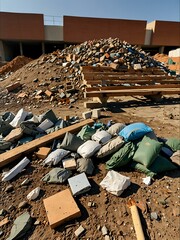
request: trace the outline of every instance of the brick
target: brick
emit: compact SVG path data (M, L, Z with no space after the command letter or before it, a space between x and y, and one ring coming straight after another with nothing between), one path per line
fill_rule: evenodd
M91 186L85 173L84 172L80 174L79 174L68 179L68 182L69 184L73 195L76 196L80 194L84 193L90 190L91 188Z
M20 128L15 128L17 129L13 129L4 139L6 141L13 142L20 139L23 135L23 130Z
M38 158L41 159L45 159L51 151L51 149L47 147L43 147L39 148L38 152L35 153Z
M76 162L74 158L68 158L63 160L62 161L63 166L66 170L67 169L71 170L76 169Z
M18 88L22 86L20 82L16 82L12 84L11 84L6 87L7 91L10 92L17 89Z
M4 218L4 219L0 221L0 227L1 227L6 224L9 223L8 217Z
M101 115L101 109L93 109L92 112L92 119L98 119Z
M88 112L83 112L82 115L83 119L86 119L91 118L92 112L90 111L86 111Z
M46 212L50 226L52 227L50 228L55 228L60 225L68 221L81 216L81 214L80 210L77 205L69 189L66 189L51 196L43 200L44 205L46 210Z
M119 68L119 64L113 63L112 64L111 62L110 67L116 70Z
M51 97L53 93L51 91L47 90L46 89L45 94L49 97Z

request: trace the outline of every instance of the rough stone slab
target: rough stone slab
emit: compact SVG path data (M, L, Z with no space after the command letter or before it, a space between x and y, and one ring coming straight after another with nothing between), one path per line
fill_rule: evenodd
M76 196L80 194L84 193L90 190L91 188L91 186L85 173L80 173L82 174L79 174L68 179L69 184L73 195Z
M11 84L6 87L7 91L10 92L22 86L20 82L16 82L12 84Z
M73 133L77 132L84 126L90 124L88 125L92 125L95 122L91 119L88 119L83 121L67 127L59 130L55 132L49 134L40 138L34 140L25 144L8 151L4 153L0 154L0 167L2 167L20 158L22 154L23 155L29 153L35 150L39 147L45 146L50 143L54 141L56 139L63 138L66 132L70 132Z
M23 135L23 130L20 128L15 128L17 129L13 129L4 139L4 141L11 142L13 142L20 139Z
M46 212L50 226L52 227L50 228L55 228L60 225L68 221L81 216L81 214L80 210L77 205L69 189L66 189L51 196L43 200L44 205L46 210Z
M25 235L27 231L31 228L32 223L32 219L28 212L26 212L24 213L18 217L16 219L14 222L13 227L12 227L10 235L6 240L11 240L19 238L23 239L21 237Z

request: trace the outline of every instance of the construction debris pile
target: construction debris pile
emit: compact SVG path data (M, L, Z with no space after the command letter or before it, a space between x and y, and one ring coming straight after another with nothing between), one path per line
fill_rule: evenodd
M16 101L21 102L26 102L30 105L34 105L33 99L38 102L48 101L54 105L62 105L60 104L70 105L78 99L82 99L82 93L84 89L82 82L81 66L110 66L116 71L121 69L134 68L138 64L140 68L160 67L165 70L168 71L161 63L155 60L147 53L135 46L133 46L124 41L123 42L116 38L114 39L110 38L108 39L103 39L91 41L87 41L79 45L74 46L70 46L62 50L58 50L50 54L44 55L37 59L27 64L8 78L8 85L14 85L17 81L21 84L20 93L15 96L8 91L9 95L5 93L3 103L9 104ZM10 89L13 91L17 90L16 85Z
M31 61L32 61L32 59L24 56L18 56L13 59L13 60L9 62L5 65L1 67L0 68L0 81L4 79L2 78L6 78L12 74L12 73L21 68L25 65Z
M82 213L77 204L74 197L87 194L92 188L89 177L95 172L95 162L102 160L106 162L106 167L109 171L106 176L99 184L102 188L113 195L120 196L131 184L130 178L122 175L114 171L126 166L144 173L149 177L144 179L145 184L150 185L152 177L164 171L173 170L178 169L179 163L180 139L162 139L158 138L150 127L143 123L134 123L127 125L120 123L115 123L111 120L107 124L100 122L94 122L93 126L89 125L85 125L77 132L73 134L67 131L63 139L55 140L51 143L51 146L42 146L34 154L33 160L38 160L38 164L45 168L49 169L46 174L42 174L41 179L42 184L66 184L68 181L68 186L62 191L57 191L51 196L43 198L43 202L46 212L49 224L51 228L55 228L67 222L67 221L81 217ZM20 145L26 146L26 143L34 139L70 125L80 121L75 117L71 118L66 121L57 118L51 109L41 116L36 116L21 109L15 116L9 112L1 116L1 123L0 127L1 139L0 144L1 150L6 151ZM12 227L10 235L8 239L13 239L20 236L24 236L31 227L33 223L32 214L25 212L16 218ZM27 169L35 162L25 156L20 162L10 169L2 172L2 181L6 182L10 181L27 172L22 169ZM39 182L33 187L29 182L28 177L20 184L23 186L28 186L27 200L19 203L18 209L24 209L29 208L31 202L41 198L42 190ZM81 225L75 232L75 236L78 237L86 231ZM5 190L7 193L13 191L13 185L8 185ZM9 223L9 218L7 217L0 223L4 226ZM108 231L104 225L102 231L103 236L108 236ZM1 209L1 215L6 217L7 213L6 209ZM99 110L93 110L97 119L99 115ZM93 207L93 203L89 201L88 206ZM2 235L7 233L2 232Z

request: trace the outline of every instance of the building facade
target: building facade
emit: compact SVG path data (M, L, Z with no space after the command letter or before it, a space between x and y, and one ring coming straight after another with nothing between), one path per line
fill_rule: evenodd
M33 58L37 58L42 54L51 52L58 49L62 49L70 44L78 44L89 40L105 38L118 38L131 44L140 46L143 49L155 53L159 52L163 53L176 48L180 46L180 22L156 21L149 23L145 21L139 20L112 19L81 17L63 16L63 25L44 25L44 14L38 14L16 13L0 12L0 57L2 61L9 61L18 55L22 55Z

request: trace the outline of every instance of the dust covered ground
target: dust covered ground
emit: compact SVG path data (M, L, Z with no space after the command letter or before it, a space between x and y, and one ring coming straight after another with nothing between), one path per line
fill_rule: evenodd
M140 211L141 219L146 239L156 240L158 239L169 240L171 239L178 240L180 236L179 226L180 206L179 178L180 174L179 170L167 172L160 174L155 178L150 186L146 186L142 181L144 174L133 171L127 168L118 170L120 174L130 177L131 183L130 187L119 197L113 195L102 189L99 184L105 176L107 172L103 161L94 162L96 167L93 176L88 178L92 187L90 191L75 198L78 205L82 213L81 217L65 224L53 230L49 226L43 203L43 199L67 188L69 184L47 184L42 182L41 179L50 169L42 166L33 154L28 156L32 161L30 165L24 171L9 182L0 182L1 195L0 196L0 209L5 209L8 211L7 215L11 222L0 228L3 233L0 239L6 239L9 235L11 228L16 217L27 210L33 218L33 222L39 221L38 225L33 225L26 235L20 239L26 239L35 240L39 239L44 240L48 239L65 240L75 239L74 231L81 225L86 229L85 233L79 239L105 239L100 229L105 225L107 228L110 239L118 240L122 239L131 240L136 238L130 211L126 204L131 197L137 202L141 203L142 209ZM99 120L106 123L111 119L117 122L129 123L142 121L152 127L158 137L180 137L179 126L180 115L179 100L177 95L177 98L166 97L159 103L154 103L143 98L124 98L116 99L115 103L109 103L108 108L102 111L102 115ZM88 110L83 108L83 101L79 99L70 109L66 106L54 106L53 108L51 103L41 103L37 107L29 109L28 103L12 103L5 106L1 103L0 111L12 111L16 113L22 107L27 110L31 110L35 114L40 114L52 108L58 117L62 117L66 115L72 116L76 115L81 118L83 112ZM42 190L40 196L37 200L29 202L29 206L25 209L18 209L19 203L25 200L28 193L38 185ZM150 215L151 211L158 213L158 220L151 220ZM13 184L13 191L6 194L5 189L9 184ZM28 177L31 183L26 186L21 186L21 183ZM91 207L87 206L89 202L95 203ZM11 169L13 164L6 166ZM8 210L11 205L15 207ZM0 221L4 218L0 216Z

